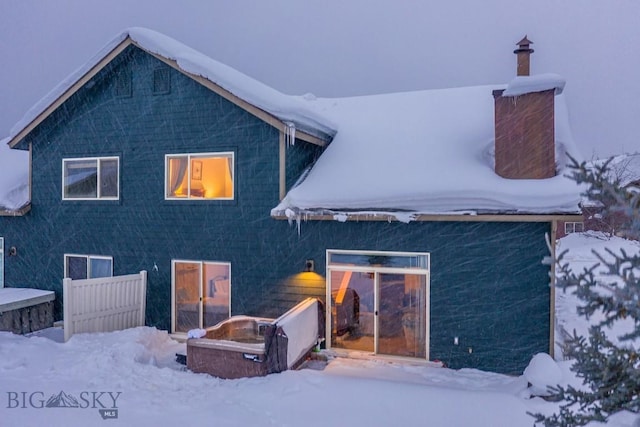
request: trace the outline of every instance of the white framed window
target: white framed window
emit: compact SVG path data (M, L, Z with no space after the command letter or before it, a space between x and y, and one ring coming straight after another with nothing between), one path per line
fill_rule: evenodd
M199 328L206 328L215 325L231 316L231 264L227 262L172 260L171 276L172 280L172 322L171 329L172 333L185 333L192 329Z
M119 157L88 157L86 158L73 158L63 159L62 170L62 196L63 200L119 200Z
M217 153L180 154L169 154L165 156L165 199L170 200L234 200L234 152L219 152Z
M78 254L64 254L64 278L70 278L74 280L87 279L103 277L109 277L113 276L113 258L109 256L83 255Z
M565 234L568 234L582 232L584 231L584 223L582 222L565 222Z

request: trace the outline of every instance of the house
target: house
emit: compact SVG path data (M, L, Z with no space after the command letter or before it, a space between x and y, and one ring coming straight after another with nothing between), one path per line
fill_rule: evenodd
M545 236L554 235L558 222L578 219L578 187L563 175L566 151L577 157L562 95L564 81L556 75L528 76L529 42L525 38L517 50L520 74L509 84L334 99L285 95L167 37L143 28L127 29L29 111L9 134L8 146L30 153L30 202L22 212L0 218L0 234L18 255L6 258L5 274L7 286L29 286L61 292L62 277L98 277L148 270L147 324L183 335L191 328L211 326L232 313L274 317L310 295L327 302L327 346L341 353L358 352L441 361L454 368L469 367L519 374L535 352L553 351L553 294L549 266L541 261L554 249ZM62 313L58 296L56 317Z
M611 236L615 235L633 239L639 238L635 233L630 233L628 229L630 221L628 214L612 205L591 199L585 195L580 204L582 212L581 220L561 223L558 228L558 239L574 232L593 231L603 232ZM586 163L586 167L594 171L606 167L605 179L613 185L625 190L631 195L637 194L640 189L640 153L618 155L608 159L597 159Z

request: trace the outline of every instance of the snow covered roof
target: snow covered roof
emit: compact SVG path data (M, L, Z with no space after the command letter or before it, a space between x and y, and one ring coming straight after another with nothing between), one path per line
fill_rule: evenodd
M609 176L613 179L619 179L621 187L625 187L632 184L636 184L640 179L640 156L639 152L634 154L624 154L613 158L609 164ZM602 164L607 160L600 160L599 163Z
M397 219L407 221L420 214L528 213L537 214L577 213L580 199L580 187L564 175L567 151L575 158L581 158L572 138L563 95L555 96L555 126L558 175L552 178L539 180L504 179L493 172L494 108L492 91L505 86L481 86L336 99L318 99L309 101L319 112L338 125L334 140L317 162L304 181L290 191L278 206L272 210L272 216L285 215L291 218L307 214L334 214L336 219L345 219L348 213L381 213L396 212Z
M28 175L28 153L16 150L11 150L7 144L10 138L5 138L0 141L0 171L3 171L0 175L0 212L5 211L17 211L29 202Z
M559 174L553 178L542 180L508 180L494 174L492 162L494 108L492 90L506 88L502 86L486 86L410 92L335 99L317 98L311 95L295 96L286 95L168 37L147 29L131 28L118 35L88 62L73 73L28 111L10 131L8 143L13 147L59 103L123 44L130 43L167 60L186 73L202 77L243 101L280 120L286 133L291 126L311 136L333 141L300 185L291 190L272 212L273 216L327 213L335 214L340 220L347 213L393 212L397 219L410 220L417 214L539 213L577 213L580 198L578 186L563 175L565 151L580 159L571 135L564 99L556 95L556 143ZM565 82L555 74L514 80L509 87L519 94L554 88L560 93ZM16 205L9 193L17 188L4 187L0 181L0 205ZM29 181L25 176L23 186Z
M305 107L305 103L299 98L286 95L171 38L157 32L144 28L134 27L123 31L108 43L91 59L67 77L31 108L18 123L13 126L9 135L9 143L13 148L24 135L24 131L29 129L35 121L98 65L113 51L124 42L130 41L142 49L174 62L178 68L187 73L204 78L251 105L260 109L277 118L286 125L290 122L299 130L326 141L331 139L335 132L332 125Z

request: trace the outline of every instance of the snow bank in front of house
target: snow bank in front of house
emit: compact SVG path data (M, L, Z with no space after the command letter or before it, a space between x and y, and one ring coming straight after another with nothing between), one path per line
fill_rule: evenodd
M487 154L493 144L494 132L494 105L492 91L501 86L479 86L335 99L315 99L317 111L339 124L335 138L303 181L289 192L271 214L280 215L287 211L299 214L323 210L336 213L358 211L403 211L413 213L494 213L577 213L581 190L575 182L565 176L566 154L558 157L558 175L549 179L535 180L506 179L496 175ZM556 143L578 159L582 158L572 138L563 96L556 96Z
M100 401L111 408L110 392L117 397L118 420L106 423L147 426L160 425L203 425L232 426L255 425L326 426L423 425L426 418L431 426L530 426L533 420L526 412L551 411L557 406L539 399L527 399L525 379L470 369L452 370L444 368L367 360L333 359L323 371L310 370L288 371L263 377L223 380L204 374L192 374L174 361L175 353L184 349L184 345L173 342L165 331L142 327L118 332L74 335L66 344L39 337L27 338L0 331L0 365L3 425L54 425L75 426L98 425L104 422L97 408L31 408L28 399L24 408L7 408L7 392L26 393L27 399L34 393L34 403L60 393L77 397L83 392L104 393Z
M0 210L16 210L27 204L29 200L28 175L28 153L23 151L11 150L6 143L10 139L6 138L0 141Z

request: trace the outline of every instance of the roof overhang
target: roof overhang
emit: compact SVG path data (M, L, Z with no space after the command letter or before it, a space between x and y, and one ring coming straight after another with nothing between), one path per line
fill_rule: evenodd
M31 210L31 203L27 204L21 208L16 210L7 210L0 207L0 216L23 216Z
M543 222L566 221L582 221L582 215L577 213L575 214L480 214L476 215L464 214L420 214L413 216L409 222ZM357 222L368 221L403 222L400 218L406 217L405 212L401 217L396 213L360 213L346 214L342 213L328 214L300 214L300 219L307 221L353 221ZM292 220L285 215L272 215L272 218L279 220Z

